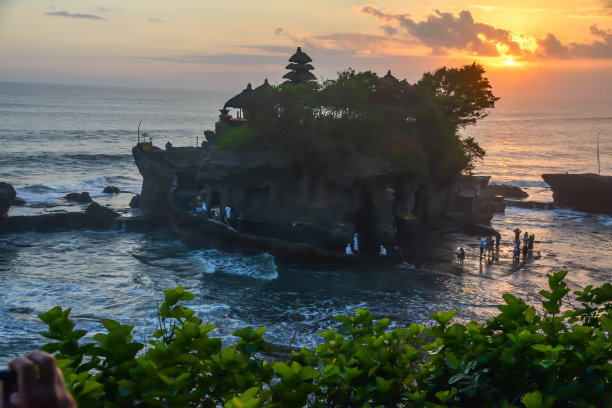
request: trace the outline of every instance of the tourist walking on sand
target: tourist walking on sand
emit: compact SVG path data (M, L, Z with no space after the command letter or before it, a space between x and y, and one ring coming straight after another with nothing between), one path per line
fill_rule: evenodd
M495 245L498 250L500 245L501 236L500 234L496 232Z
M345 253L348 255L352 255L354 254L352 248L351 250L351 245L352 244L348 243L345 249Z
M461 247L460 247L457 253L457 258L458 262L462 269L463 269L463 267L465 256L465 252L463 248Z
M528 232L525 232L523 236L523 246L527 246L528 244L529 236Z
M514 231L515 235L514 242L516 243L520 243L520 236L521 230L518 228L517 227Z
M480 242L480 259L481 257L482 259L485 248L485 240L483 237Z

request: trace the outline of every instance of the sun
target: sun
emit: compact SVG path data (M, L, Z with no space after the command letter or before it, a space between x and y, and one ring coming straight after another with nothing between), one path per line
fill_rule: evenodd
M506 66L515 66L516 64L516 63L513 59L512 57L511 57L507 59L505 63Z

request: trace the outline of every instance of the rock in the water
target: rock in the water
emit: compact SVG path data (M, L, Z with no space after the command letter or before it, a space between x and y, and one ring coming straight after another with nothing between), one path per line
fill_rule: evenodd
M22 206L26 205L26 201L23 199L19 197L16 197L13 203L13 206Z
M107 217L111 218L118 217L119 214L109 208L102 206L95 202L93 202L86 208L85 213L89 215L93 215L101 217Z
M472 223L464 227L464 232L469 235L485 237L486 236L497 236L499 233L493 228L487 225Z
M139 208L140 204L140 195L136 195L131 199L129 204L130 208Z
M583 174L543 174L542 177L546 183L550 185L553 192L553 198L555 203L582 211L596 213L612 214L612 176L603 176L596 174L587 173Z
M9 183L0 182L0 217L8 216L8 211L10 207L14 202L16 197L16 193L12 185L8 184Z
M506 198L525 198L529 196L528 193L523 190L519 187L505 184L489 184L487 188L493 195L500 195Z
M83 204L87 203L91 203L93 201L88 192L83 192L81 193L70 193L65 196L66 201L67 200L72 201Z
M115 186L108 186L104 188L103 193L117 194L121 192L119 188Z

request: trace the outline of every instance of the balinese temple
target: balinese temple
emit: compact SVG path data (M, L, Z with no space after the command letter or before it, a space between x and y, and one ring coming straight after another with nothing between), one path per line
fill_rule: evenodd
M255 88L254 91L256 93L261 92L266 89L268 88L272 88L268 81L268 79L266 78L263 84Z
M282 77L289 81L286 82L299 83L311 80L316 80L315 74L310 73L315 68L309 63L313 61L307 54L301 51L301 47L298 47L296 53L288 59L290 63L286 67L286 69L291 70Z
M253 89L250 82L243 91L228 100L220 111L220 119L222 123L226 123L232 125L239 125L251 119L251 113L248 108L249 104L256 100L258 95L272 88L266 78L263 84ZM314 70L313 66L309 63L313 61L307 54L301 51L301 47L298 47L296 53L289 58L290 64L285 68L291 70L282 77L292 83L299 83L311 80L316 80L316 78L310 71ZM235 113L235 117L231 115L229 107L236 109Z
M382 78L384 79L392 81L398 81L397 78L392 75L390 70L388 70L387 74Z
M240 93L229 99L224 105L223 109L220 110L221 112L220 118L228 120L229 119L243 121L248 119L249 114L245 107L247 99L254 91L250 83L248 83L247 87ZM238 109L237 118L231 118L229 115L229 110L226 108L234 108Z

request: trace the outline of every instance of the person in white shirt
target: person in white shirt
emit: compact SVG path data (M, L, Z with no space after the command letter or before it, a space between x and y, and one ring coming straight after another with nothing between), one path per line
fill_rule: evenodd
M228 205L225 208L226 219L226 223L228 223L230 222L231 212L231 208L228 203Z
M353 255L353 250L351 248L350 242L349 244L347 244L345 251L347 255Z
M380 255L385 256L387 255L387 252L385 247L381 245L380 248Z
M353 251L355 252L359 252L359 245L358 238L359 240L358 233L355 233L353 239Z

